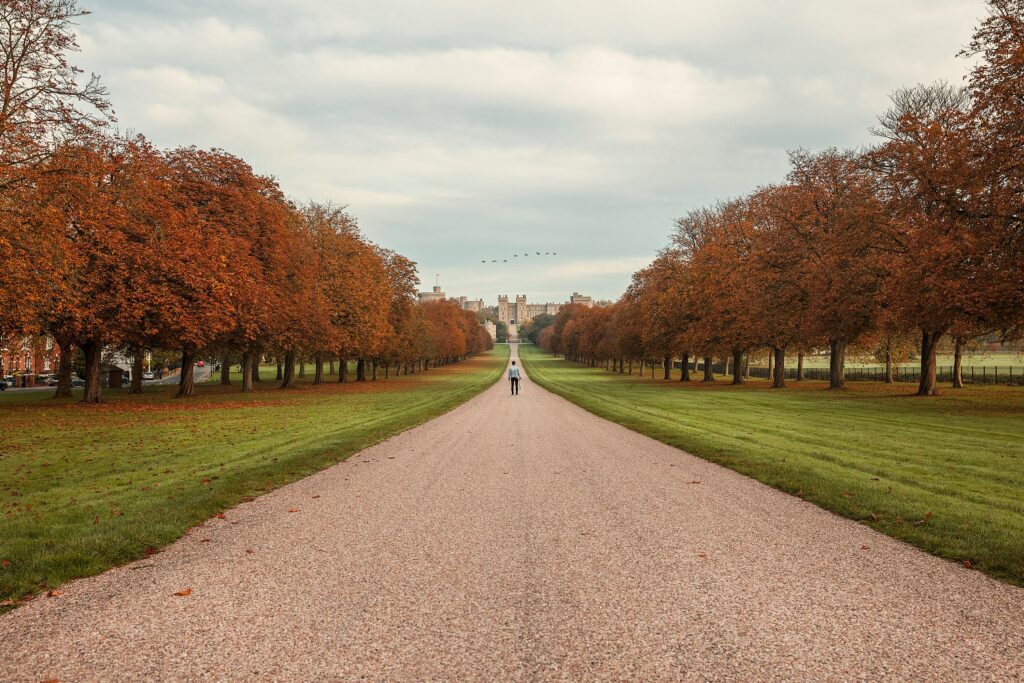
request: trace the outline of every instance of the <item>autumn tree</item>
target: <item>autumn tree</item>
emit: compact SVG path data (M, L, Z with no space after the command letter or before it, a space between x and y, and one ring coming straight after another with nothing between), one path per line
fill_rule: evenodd
M0 213L0 263L6 264L0 271L0 340L10 334L39 331L35 324L46 274L39 269L17 266L40 258L50 247L31 226L39 220L26 214L33 203L33 188L27 187L45 165L50 173L56 169L50 158L57 146L93 133L113 117L106 91L95 76L82 80L82 72L68 59L78 48L73 28L74 21L85 14L72 0L9 0L0 4Z
M858 154L831 149L815 154L797 152L791 155L792 168L788 179L798 199L806 208L799 221L788 226L794 237L794 244L805 253L801 269L795 273L807 298L807 314L812 324L810 334L827 339L830 351L830 389L838 389L844 385L846 349L876 325L887 270L881 255L891 242L887 213L879 195L876 177Z
M957 199L966 198L966 208L977 233L983 233L990 247L985 264L985 308L988 325L1000 331L1004 338L1019 337L1024 331L1024 175L1021 171L1020 161L1024 150L1024 2L1020 0L988 0L988 15L977 29L965 54L978 60L969 77L968 88L972 98L971 116L972 124L972 171L981 181L974 184L980 191L970 194L962 193Z
M801 243L800 226L804 224L813 208L806 203L807 196L794 187L785 185L762 188L747 200L752 240L748 268L751 278L749 285L752 308L750 315L758 321L760 339L772 349L774 359L772 381L775 388L785 387L786 355L789 348L812 345L808 333L813 324L809 314L810 298L806 280L796 275L805 269L808 255Z
M0 158L0 193L25 178L24 172L47 162L57 146L79 140L101 128L111 119L112 111L106 90L95 75L83 79L82 70L70 63L69 56L79 50L73 27L75 20L87 14L73 0L5 0L0 6Z
M985 319L993 319L991 291L1000 275L991 268L989 256L994 236L981 221L970 218L964 199L968 193L980 191L977 178L970 169L970 122L966 92L943 83L901 90L893 95L893 108L881 117L878 133L887 141L871 156L881 177L893 228L892 258L886 300L905 327L919 330L921 367L918 395L928 396L936 392L936 350L942 338L954 327L983 327Z

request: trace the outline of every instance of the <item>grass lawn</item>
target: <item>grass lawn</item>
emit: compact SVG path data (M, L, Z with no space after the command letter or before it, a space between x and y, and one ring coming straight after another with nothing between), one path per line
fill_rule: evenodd
M295 390L282 391L266 379L251 395L215 383L198 385L196 398L172 399L176 387L151 387L142 397L107 391L104 405L90 406L50 398L51 392L7 392L0 397L0 424L3 428L0 450L0 601L9 601L142 557L149 550L172 542L190 527L231 506L339 462L355 452L452 409L497 381L505 366L509 348L503 344L490 353L459 364L384 381L314 386L303 381Z
M1024 355L1013 351L1005 351L983 352L979 351L963 355L962 364L965 374L969 373L971 366L977 369L997 367L1007 370L1012 366L1019 377L1024 371ZM806 368L829 368L829 355L805 355L804 364ZM884 368L884 364L873 361L861 361L848 357L845 365L849 368ZM953 367L954 359L953 354L938 354L936 359L938 367L944 371ZM769 353L765 351L752 356L753 366L767 367ZM797 353L787 354L786 367L791 370L797 367ZM919 359L910 362L894 364L903 369L917 369L920 365Z
M732 388L722 378L714 384L669 382L620 375L556 359L532 346L520 346L520 355L532 380L595 414L810 501L945 558L971 562L974 567L1012 583L1024 586L1024 387L974 386L959 390L945 389L939 398L912 397L915 386L852 381L841 392L827 392L823 382L790 383L785 390L771 390L767 381L749 380L747 385Z

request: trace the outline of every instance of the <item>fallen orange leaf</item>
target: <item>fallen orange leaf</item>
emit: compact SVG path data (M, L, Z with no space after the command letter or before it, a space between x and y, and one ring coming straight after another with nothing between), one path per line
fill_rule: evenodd
M191 588L187 588L172 594L175 596L183 597L188 596L192 593L192 589Z

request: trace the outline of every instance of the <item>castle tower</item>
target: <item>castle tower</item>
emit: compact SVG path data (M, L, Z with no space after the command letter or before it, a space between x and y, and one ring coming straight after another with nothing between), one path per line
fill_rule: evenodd
M517 324L521 324L528 316L527 305L527 297L524 295L517 295L513 319Z
M511 318L509 308L509 297L506 295L499 295L498 300L498 313L499 321L507 325L508 325Z

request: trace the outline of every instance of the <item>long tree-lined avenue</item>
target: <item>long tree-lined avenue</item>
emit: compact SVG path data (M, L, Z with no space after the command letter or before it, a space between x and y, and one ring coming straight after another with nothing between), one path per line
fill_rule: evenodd
M227 512L194 530L165 552L94 578L69 584L58 597L39 599L0 619L0 678L14 680L196 679L399 679L534 680L538 678L724 680L901 678L1010 679L1024 677L1023 591L931 556L775 490L595 417L529 382L514 398L503 381L457 409L320 473Z

